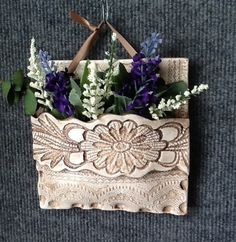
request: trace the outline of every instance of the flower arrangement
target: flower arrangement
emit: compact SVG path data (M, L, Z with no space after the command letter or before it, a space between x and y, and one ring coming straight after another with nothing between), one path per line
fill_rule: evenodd
M142 43L140 52L134 56L131 66L131 70L129 73L125 67L117 58L116 34L112 33L110 48L105 54L108 67L105 71L99 70L95 63L91 61L87 61L80 79L76 78L73 73L68 73L67 69L59 72L47 52L41 50L37 51L34 37L31 42L28 72L26 76L22 70L16 71L10 79L2 81L2 90L10 105L17 103L22 97L24 100L25 114L37 116L43 112L48 112L59 119L63 119L73 116L81 120L86 121L98 118L100 114L109 113L116 114L133 113L151 119L157 119L168 116L174 110L178 109L188 101L191 97L199 94L208 89L208 84L201 84L198 86L194 86L192 90L189 90L186 83L181 80L171 84L166 84L159 74L161 59L158 52L162 39L158 33L154 33Z

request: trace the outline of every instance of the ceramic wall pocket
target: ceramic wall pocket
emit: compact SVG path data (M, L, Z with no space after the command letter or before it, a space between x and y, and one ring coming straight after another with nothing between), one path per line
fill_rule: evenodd
M170 213L183 216L187 211L188 178L189 170L189 124L187 104L182 109L175 113L176 117L171 119L149 120L137 115L118 115L106 114L93 121L86 123L74 118L61 121L47 113L43 113L37 118L32 117L33 147L33 152L39 177L38 182L38 190L41 208L50 209L65 209L77 207L85 209L122 210L134 212ZM167 82L181 79L188 80L188 60L183 58L162 58L161 73ZM69 65L70 61L56 61L56 65L62 69ZM81 61L75 73L80 76L85 62ZM132 60L122 60L128 70ZM103 69L106 64L102 61L95 61Z

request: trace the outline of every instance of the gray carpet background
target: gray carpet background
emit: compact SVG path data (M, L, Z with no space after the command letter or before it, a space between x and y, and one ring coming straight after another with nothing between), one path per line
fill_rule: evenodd
M208 92L190 102L191 136L191 165L189 199L189 215L182 217L141 213L136 214L124 212L85 211L77 209L65 210L43 210L39 208L36 186L37 176L34 162L32 158L32 144L30 119L24 116L22 106L10 108L0 94L0 241L21 242L43 241L47 242L72 241L126 241L130 242L161 241L199 241L235 241L235 144L236 66L236 1L230 0L110 0L110 22L136 47L150 33L156 30L162 34L164 41L162 48L162 57L188 57L190 61L190 86L203 82L209 84L210 88ZM9 78L11 73L19 67L26 69L28 63L30 39L34 36L38 45L49 51L54 59L71 59L88 35L88 30L70 21L68 14L69 10L76 10L83 16L97 24L101 17L100 1L84 0L54 0L0 0L0 78ZM108 33L104 39L99 40L89 58L103 58L109 37ZM120 58L127 58L126 53L120 48Z

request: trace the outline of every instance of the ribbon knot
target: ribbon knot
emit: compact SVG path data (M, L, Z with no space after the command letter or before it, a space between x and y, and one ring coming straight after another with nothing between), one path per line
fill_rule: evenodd
M106 25L112 30L112 32L116 33L117 37L119 41L129 54L132 58L137 52L135 50L123 36L106 20L102 20L97 27L89 22L89 21L73 11L70 11L70 16L72 20L79 23L83 26L87 27L90 31L92 31L91 35L88 37L81 47L72 61L68 68L69 73L73 73L76 69L80 61L84 59L88 54L92 46L96 40L103 26Z

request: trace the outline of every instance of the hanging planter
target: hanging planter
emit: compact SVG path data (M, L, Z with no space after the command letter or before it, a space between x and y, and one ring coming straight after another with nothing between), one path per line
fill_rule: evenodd
M26 114L31 115L33 142L33 154L39 176L38 183L38 190L41 208L50 209L66 209L76 207L87 209L122 210L133 212L171 213L178 215L183 215L187 213L188 178L189 170L189 125L187 101L192 96L199 94L209 87L204 84L195 87L191 90L188 89L188 58L161 58L157 53L161 39L159 34L153 33L146 41L141 44L141 51L137 53L133 48L105 18L97 27L91 24L86 20L72 11L71 18L89 28L92 32L72 61L51 61L46 51L37 52L34 39L32 38L30 63L27 76L21 71L17 71L9 81L4 81L2 89L10 104L14 104L23 96ZM107 26L113 31L110 49L106 54L107 60L85 61L84 60L97 36ZM117 39L133 58L125 60L118 60L116 56L116 43Z
M180 118L175 118L155 120L149 120L140 116L131 114L121 115L103 114L95 121L83 122L72 117L62 121L55 118L50 114L44 113L37 118L32 117L33 143L34 158L37 162L37 169L39 173L39 180L38 185L41 208L57 208L65 209L75 207L90 209L94 208L106 210L125 210L133 212L144 211L158 213L166 212L180 215L187 213L187 191L189 168L189 123L186 105L181 112L175 114ZM188 59L163 59L163 75L174 79L178 76L187 77ZM57 62L60 68L66 67L69 62ZM96 61L103 68L103 61ZM126 66L132 60L125 60ZM78 68L79 74L84 62Z

